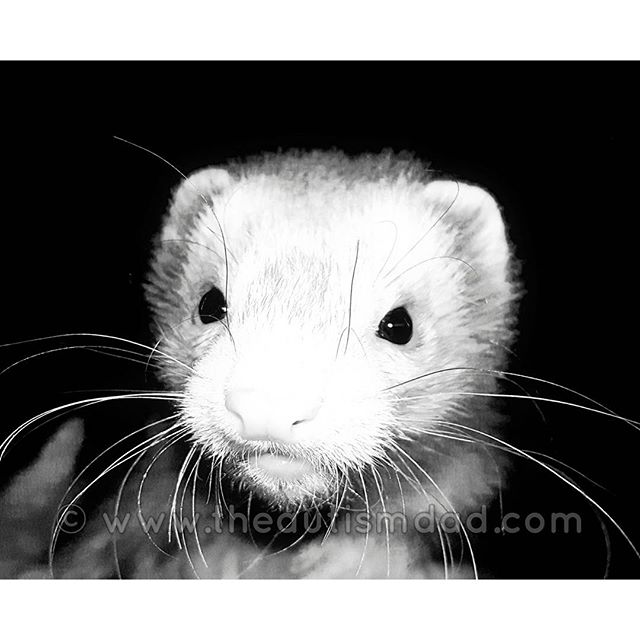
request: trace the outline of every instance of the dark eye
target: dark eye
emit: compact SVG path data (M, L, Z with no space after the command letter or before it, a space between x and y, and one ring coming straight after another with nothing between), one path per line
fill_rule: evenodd
M404 307L399 307L388 312L380 322L377 331L378 336L395 344L405 344L409 342L412 336L412 321L407 311Z
M227 312L226 300L223 293L217 287L213 287L203 296L199 304L198 310L201 321L206 324L222 320L226 316Z

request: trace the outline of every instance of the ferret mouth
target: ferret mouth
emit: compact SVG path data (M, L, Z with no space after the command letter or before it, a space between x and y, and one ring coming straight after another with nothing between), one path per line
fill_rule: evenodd
M268 463L276 460L282 462L301 463L305 462L311 467L309 460L312 456L312 452L297 445L292 445L270 441L254 441L250 442L245 442L238 446L233 447L238 460L244 460L252 464L263 459Z
M309 459L308 455L304 456L297 452L287 450L282 447L265 443L264 446L252 447L239 452L237 463L255 480L278 481L283 483L296 482L303 482L307 478L318 475L318 471Z
M269 447L253 448L244 455L240 454L235 460L235 475L237 479L242 479L253 490L263 497L276 502L285 502L295 504L304 503L314 497L324 496L327 492L327 480L324 473L311 462L308 458L288 452L283 452Z
M298 457L288 456L275 453L263 453L261 454L256 454L248 459L248 465L256 470L260 473L266 474L273 478L285 481L297 480L307 476L315 474L315 470L309 462Z

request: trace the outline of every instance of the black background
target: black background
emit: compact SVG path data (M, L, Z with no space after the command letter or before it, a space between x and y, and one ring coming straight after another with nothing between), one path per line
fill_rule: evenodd
M636 91L638 66L622 63L384 63L112 63L24 63L2 66L1 148L2 152L0 341L4 343L67 332L109 333L150 343L141 291L149 244L179 175L156 158L112 138L115 134L159 153L185 172L230 158L281 147L340 148L348 152L408 149L431 162L433 168L486 186L503 206L528 293L523 303L514 370L555 381L593 397L623 415L639 418L637 399L639 347L636 306L639 129ZM552 454L606 486L609 492L588 488L639 543L636 489L640 435L625 423L572 410L543 406L548 422L543 425L534 411L516 400L508 407L514 418L513 443ZM586 502L563 489L560 481L520 461L510 481L506 510L579 510L590 523L582 536L503 536L492 548L492 574L507 577L601 577L607 558L599 523ZM143 367L97 355L74 352L52 354L25 363L0 376L2 435L39 410L85 396L80 391L156 387ZM124 404L87 412L89 447L97 448L139 425L149 407ZM639 576L640 565L611 525L612 577ZM28 438L4 461L0 475L7 477L38 449L38 435ZM2 366L61 342L0 349ZM530 391L571 400L546 386L529 385Z

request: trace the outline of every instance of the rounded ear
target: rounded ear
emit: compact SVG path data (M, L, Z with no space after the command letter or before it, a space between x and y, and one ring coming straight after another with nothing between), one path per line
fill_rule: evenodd
M210 205L212 197L222 194L231 184L231 176L226 170L215 167L207 167L190 174L182 181L174 192L171 207L172 215L196 208L200 209L207 204Z
M162 234L162 240L181 238L190 230L196 217L213 206L214 199L224 193L231 186L232 178L226 170L215 167L207 167L188 175L178 186L174 191L170 205L167 219L163 227Z
M433 207L435 220L451 229L455 235L457 252L480 266L501 268L504 272L507 268L510 253L503 219L498 205L493 196L480 187L452 180L436 180L427 185L425 191L429 206Z

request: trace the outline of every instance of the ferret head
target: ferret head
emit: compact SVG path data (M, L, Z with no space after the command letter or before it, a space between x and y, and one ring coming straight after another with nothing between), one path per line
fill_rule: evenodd
M270 501L299 503L336 492L337 478L360 474L388 459L397 443L420 436L420 431L465 411L464 398L455 393L469 386L469 369L499 368L511 336L514 290L509 248L500 212L493 198L481 188L454 181L431 180L422 164L389 154L351 159L336 153L290 154L270 156L223 168L208 168L191 175L178 187L156 246L147 292L158 331L161 375L170 386L182 391L181 413L193 436L210 455L223 461L230 473ZM492 377L475 376L473 390L490 388Z

